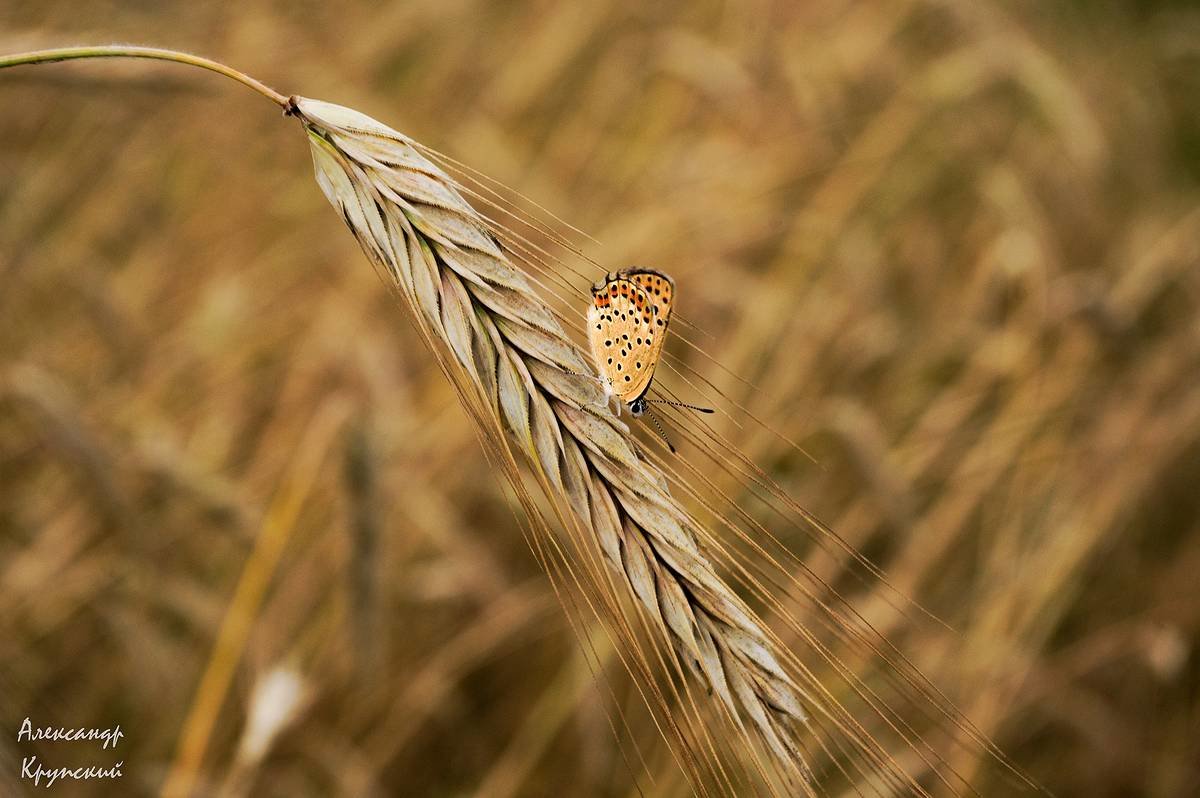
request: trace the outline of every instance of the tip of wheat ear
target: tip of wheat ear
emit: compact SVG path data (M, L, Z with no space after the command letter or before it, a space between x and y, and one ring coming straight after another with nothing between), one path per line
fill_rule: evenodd
M640 456L627 427L608 411L599 382L579 375L592 373L587 360L525 276L498 245L485 221L463 198L456 183L403 134L351 108L295 96L284 111L299 118L309 134L318 183L372 261L391 278L430 343L498 424L484 427L485 435L504 428L508 438L503 445L519 450L542 475L551 499L564 505L595 539L611 571L738 728L752 728L783 773L807 774L798 737L805 715L800 688L781 664L777 646L763 624L718 574L698 545L698 523L671 498L663 472Z

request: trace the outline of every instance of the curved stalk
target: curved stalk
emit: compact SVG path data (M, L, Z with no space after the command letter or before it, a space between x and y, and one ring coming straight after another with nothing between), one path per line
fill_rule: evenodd
M196 55L168 49L120 45L57 48L0 56L0 69L16 66L89 58L127 57L169 61L206 69L228 77L256 91L286 109L290 108L287 97L259 81L222 63Z

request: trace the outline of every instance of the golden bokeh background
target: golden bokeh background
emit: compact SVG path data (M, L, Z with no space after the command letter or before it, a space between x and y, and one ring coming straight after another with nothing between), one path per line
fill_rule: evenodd
M673 274L699 344L752 389L674 339L673 351L729 395L716 424L791 494L888 571L890 582L957 630L955 634L896 606L794 530L779 531L809 565L836 585L1029 774L1060 796L1179 796L1200 794L1200 32L1200 12L1189 2L914 1L579 3L419 0L389 3L80 3L10 0L0 7L0 51L122 41L191 50L226 62L282 90L353 106L506 183L602 242L588 251L608 268L649 264ZM123 727L121 781L64 785L61 795L154 795L165 779L248 555L264 528L285 523L287 536L206 741L200 784L207 795L624 796L688 794L649 727L627 731L649 764L629 767L612 735L613 701L637 698L615 662L603 687L592 676L555 594L523 539L518 507L486 460L454 393L313 182L305 139L263 99L213 75L149 62L80 62L0 71L0 741L0 793L26 794L19 763L32 752L51 765L110 761L92 745L18 743L20 722ZM303 694L283 731L258 751L246 724L264 682L293 673ZM945 754L984 796L1014 794L1015 784L968 749ZM736 402L812 452L817 465L743 417ZM692 388L667 373L661 379L686 398Z

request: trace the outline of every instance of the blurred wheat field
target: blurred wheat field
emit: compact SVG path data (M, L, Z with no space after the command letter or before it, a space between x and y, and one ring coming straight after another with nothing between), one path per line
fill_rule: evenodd
M354 106L510 185L602 242L591 254L610 268L648 264L672 273L703 348L753 389L674 339L673 353L811 454L817 464L735 412L715 422L752 460L957 634L899 606L855 565L782 526L741 482L714 471L711 478L839 590L1022 768L1057 795L1186 795L1200 792L1200 668L1193 650L1200 625L1200 270L1200 14L1186 3L716 3L504 4L416 1L383 7L264 4L233 9L12 2L0 11L0 51L110 39L173 46L220 58L283 89ZM275 110L232 85L168 67L91 62L0 73L0 432L0 792L22 794L21 756L90 759L91 749L15 743L24 716L62 725L122 725L125 774L115 794L153 794L161 787L243 565L262 531L292 507L285 544L212 731L202 771L205 793L236 795L691 795L618 663L605 659L599 680L523 537L519 507L490 467L452 389L312 183L308 152ZM1018 787L974 750L947 746L934 729L928 738L983 795L1012 795ZM293 673L303 684L288 726L263 744L249 741L257 695L286 696ZM872 682L878 665L846 648L845 661ZM692 387L668 372L660 380L686 400ZM703 469L706 454L682 440L682 456Z

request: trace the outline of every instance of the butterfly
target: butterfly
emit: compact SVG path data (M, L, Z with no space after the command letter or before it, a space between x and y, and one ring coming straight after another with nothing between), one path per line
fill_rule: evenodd
M607 394L627 406L634 417L639 417L650 410L647 397L662 352L675 299L675 283L669 276L656 270L643 268L627 268L612 274L592 287L592 301L587 314L588 337L594 360ZM711 409L664 401L711 414ZM674 450L658 422L651 414L669 448Z

